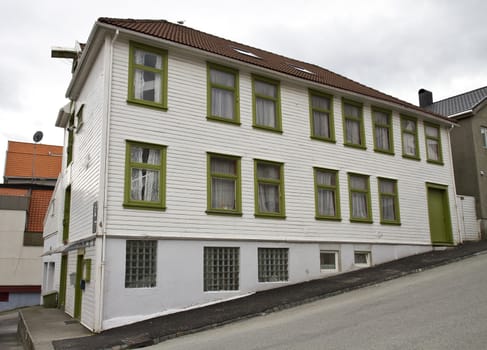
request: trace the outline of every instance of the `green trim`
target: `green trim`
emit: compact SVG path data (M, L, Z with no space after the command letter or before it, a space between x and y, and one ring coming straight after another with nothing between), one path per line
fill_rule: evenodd
M67 243L69 239L69 232L70 218L71 196L71 186L69 186L65 189L64 206L63 227L63 233L62 240L63 238L63 243Z
M308 92L309 104L310 126L311 138L314 139L329 142L336 142L335 139L334 114L333 116L333 96L328 94L323 93L315 90L309 89ZM328 114L329 137L327 137L316 135L314 124L314 111L323 113ZM314 97L328 99L329 103L329 109L325 109L313 106L312 98Z
M275 162L266 160L254 159L254 189L255 217L277 218L284 219L285 217L285 207L284 174L284 163ZM260 210L259 203L259 184L266 184L277 185L279 189L279 212L264 212ZM265 178L258 178L258 166L259 164L275 166L279 167L279 179Z
M133 104L142 105L142 106L160 109L167 110L167 97L168 75L168 54L166 50L145 45L133 42L130 42L129 57L128 88L128 95L127 102ZM160 102L150 101L151 100L137 99L134 95L134 77L136 68L148 72L152 72L161 76L161 89ZM134 55L136 49L142 50L156 55L160 56L162 61L162 66L160 69L137 64L135 62Z
M84 124L83 116L84 104L82 104L76 114L76 133L78 133L81 129Z
M67 166L68 166L72 163L73 159L73 151L74 137L75 121L75 117L74 113L71 113L71 114L68 127L68 137L67 158Z
M444 165L443 160L441 137L441 128L439 125L427 122L424 122L424 129L425 143L427 159L427 162L440 165ZM431 159L430 157L428 149L428 140L438 141L438 152L439 152L438 156L439 160ZM429 127L434 128L438 130L438 137L435 137L427 135L427 133L426 128Z
M240 125L240 112L239 99L240 101L239 92L239 74L238 70L231 68L208 62L207 63L207 119ZM234 99L233 104L234 114L233 118L226 118L221 116L217 116L212 114L212 96L213 88L233 92ZM211 70L219 71L230 74L234 76L234 86L230 87L225 85L221 85L211 82Z
M362 103L342 98L342 116L344 139L344 145L350 147L362 149L366 150L366 143L364 127L363 114L363 105ZM359 123L360 143L353 143L347 142L347 134L346 121L348 120L355 121ZM360 114L358 118L354 116L349 116L345 114L345 105L349 105L360 109Z
M91 280L91 266L92 260L90 259L86 259L84 260L83 261L83 278L86 282L90 282Z
M62 310L66 309L65 308L66 297L67 279L67 264L68 256L64 254L63 254L61 258L60 277L59 297L58 302L58 307Z
M252 100L253 122L253 127L256 128L265 130L270 131L282 133L282 126L281 105L280 82L276 80L263 77L262 76L252 75ZM275 106L275 117L276 127L273 127L262 125L257 124L256 99L258 98L274 102ZM276 97L265 95L255 93L255 83L257 81L271 85L273 85L276 89Z
M427 182L425 183L427 195L428 214L428 218L430 223L430 233L432 244L447 245L453 245L453 233L452 228L449 195L448 190L448 186L434 183ZM431 219L431 208L432 204L431 202L429 189L434 189L442 191L442 202L445 228L446 232L446 241L439 241L433 240L432 228L436 221Z
M420 160L419 152L418 131L418 125L417 118L412 117L403 115L400 116L401 133L402 155L405 158L416 160ZM406 154L404 146L404 134L406 134L413 135L415 144L415 155L412 155ZM407 121L405 120L413 122L415 126L415 128L414 132L405 129L403 123L403 121Z
M242 215L242 206L241 183L241 157L237 156L233 156L213 153L207 152L207 157L207 214L238 215ZM231 180L235 181L235 209L213 208L212 205L212 181L213 177ZM221 158L231 160L235 162L236 169L236 174L233 175L224 173L212 173L211 166L211 160L214 158Z
M315 219L322 220L341 220L340 198L339 187L339 183L338 170L327 169L323 168L314 167L314 175L315 197ZM319 190L322 189L334 192L335 215L333 216L324 215L319 213ZM317 173L321 172L333 174L335 176L335 180L336 186L328 185L318 184L317 179Z
M125 176L124 197L123 207L130 208L157 210L165 210L166 176L166 146L140 142L127 140L126 143ZM137 200L131 199L131 172L132 168L151 170L155 171L159 171L159 201L153 202L142 200ZM131 162L131 147L136 146L151 149L159 150L161 153L161 163L157 165L154 164Z
M374 151L377 152L387 154L394 155L394 143L393 132L392 115L392 111L385 109L377 107L372 107L372 124L374 144ZM389 148L387 149L378 148L377 143L377 135L376 128L384 128L388 130L389 144ZM386 114L388 118L388 123L384 124L378 123L375 119L375 112Z
M83 269L83 257L85 257L81 254L78 254L77 256L76 271L74 291L75 291L74 302L74 307L73 318L80 320L81 319L82 303L82 293L81 284Z
M350 214L350 222L369 223L373 223L372 214L371 200L370 189L370 176L361 174L353 173L348 173L349 198ZM366 198L367 206L367 218L359 217L353 217L353 207L352 194L355 193L361 193L365 194ZM351 183L351 177L360 177L366 179L366 186L367 186L366 190L356 189L352 188Z
M380 219L380 223L382 224L397 225L401 225L399 204L398 189L397 180L388 178L378 177L378 185L379 201ZM394 202L394 212L395 220L390 220L384 219L383 211L382 206L382 199L392 197ZM385 193L381 192L381 181L387 181L393 183L393 193Z

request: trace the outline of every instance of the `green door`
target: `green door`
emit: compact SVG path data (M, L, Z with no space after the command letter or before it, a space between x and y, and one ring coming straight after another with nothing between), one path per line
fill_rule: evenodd
M451 219L449 207L448 195L446 187L428 184L427 186L428 196L428 208L431 240L433 244L453 244L452 234Z
M78 255L77 258L76 274L75 285L75 297L74 314L74 318L79 319L80 319L81 315L82 293L81 284L83 268L83 255Z
M58 307L63 310L64 310L65 306L66 293L67 271L67 255L62 255L60 273L60 281L59 296Z

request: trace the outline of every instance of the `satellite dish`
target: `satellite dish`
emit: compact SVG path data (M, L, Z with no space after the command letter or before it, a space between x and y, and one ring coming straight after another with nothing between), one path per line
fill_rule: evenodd
M42 131L38 131L33 135L33 139L35 143L37 143L41 141L43 137L43 135Z

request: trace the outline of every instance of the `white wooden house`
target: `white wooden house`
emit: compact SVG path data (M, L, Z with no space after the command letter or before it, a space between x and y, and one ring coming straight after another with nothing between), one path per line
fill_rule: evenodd
M62 180L58 188L64 201L63 232L46 247L45 259L56 260L60 306L88 328L96 332L131 322L286 285L360 268L431 250L435 245L453 245L459 241L449 135L454 122L317 66L244 45L165 21L99 18L74 64L73 76L66 95L72 102L61 110L55 125L66 129L66 152Z

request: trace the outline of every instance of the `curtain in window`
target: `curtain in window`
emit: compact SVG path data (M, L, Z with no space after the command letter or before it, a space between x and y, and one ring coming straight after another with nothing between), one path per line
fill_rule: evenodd
M212 208L219 209L236 209L236 182L234 179L222 178L216 175L212 175L212 189L211 187L212 195ZM236 175L236 165L234 160L218 158L212 158L211 163L211 174L220 174Z
M275 85L274 85L259 81L255 81L254 84L255 94L263 96L267 96L270 98L268 99L256 96L255 100L256 106L256 124L264 126L273 127L273 128L277 127L276 104L275 100L273 100L277 98L277 89Z
M329 114L327 113L315 111L313 113L314 132L314 136L329 138L330 137L329 118Z
M389 116L383 112L374 111L375 129L376 146L378 149L389 150L390 148L389 133L389 129L386 127L389 123Z
M353 176L354 177L350 177L350 184L352 191L352 217L357 218L367 218L368 216L367 198L367 194L363 192L356 192L353 190L363 191L367 191L367 183L365 178Z
M134 72L133 86L134 90L134 97L138 99L160 103L161 101L161 75L155 72L138 68ZM162 69L162 56L139 50L135 50L135 62L137 65L141 65L152 68L158 69Z
M160 172L157 170L146 169L140 166L133 166L131 174L131 199L135 200L152 201L159 201L159 186ZM151 149L133 146L131 148L131 161L137 163L156 165L161 165L161 152L157 149Z
M213 87L212 90L211 111L213 116L217 116L230 119L234 119L234 93L232 90L228 90L216 87ZM235 84L235 79L234 75L229 73L212 69L210 72L210 79L212 84L215 84L228 87L234 90Z
M354 120L346 119L346 131L347 143L360 145L361 143L360 127L360 123L359 122Z
M335 190L320 188L318 191L318 214L326 216L336 216L335 201ZM321 172L316 172L316 180L318 185L332 186L336 186L335 178L335 174L331 173Z
M439 144L437 140L427 139L428 158L432 160L439 160Z
M258 188L259 192L258 196L258 200L259 208L260 212L271 212L278 213L280 212L279 201L280 191L279 184L263 183L259 183ZM270 164L258 164L257 169L257 175L258 179L267 179L280 180L280 167Z
M402 133L403 139L403 151L406 155L415 156L416 156L416 143L415 139L416 129L416 125L414 121L403 119L402 121L403 135Z
M319 96L312 96L312 104L313 108L318 108L324 110L329 110L330 108L330 101L328 98Z
M382 216L384 220L389 220L393 221L396 219L395 214L395 205L394 196L395 192L394 183L390 181L380 180L379 187L381 195L381 208Z

